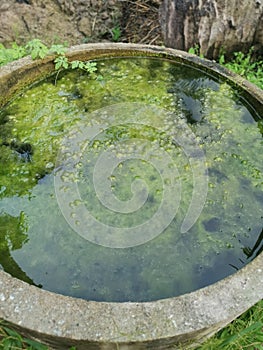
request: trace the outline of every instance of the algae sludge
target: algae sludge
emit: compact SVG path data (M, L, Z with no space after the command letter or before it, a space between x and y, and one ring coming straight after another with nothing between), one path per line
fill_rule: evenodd
M201 288L229 275L241 268L262 251L263 204L262 120L258 115L252 115L246 103L232 87L194 68L158 59L129 58L98 60L98 75L93 77L78 71L61 72L57 80L52 77L27 89L0 111L0 268L25 281L55 292L97 301L149 301L175 296ZM187 216L192 226L184 233L181 226ZM191 207L194 194L198 201Z

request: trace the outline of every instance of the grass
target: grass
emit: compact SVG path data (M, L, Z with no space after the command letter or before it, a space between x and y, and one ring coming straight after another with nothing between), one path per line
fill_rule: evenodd
M263 350L263 300L262 300L251 308L230 324L208 340L200 346L195 349L198 350L212 350L216 349L221 350L241 350L245 349L250 350Z
M42 344L39 343L30 339L24 338L19 334L17 332L2 324L0 328L0 339L2 339L0 343L0 349L5 350L27 349L30 350L47 350L48 348Z
M195 349L197 350L245 350L263 350L263 299L226 327ZM230 62L226 62L223 53L219 59L219 63L238 74L249 80L256 85L263 89L263 61L252 61L253 48L246 54L240 52L236 53L234 59ZM42 344L23 337L13 330L3 324L0 324L0 350L14 350L18 349L37 350L47 350L48 348ZM18 46L17 44L14 44L9 50L0 45L0 65L22 57L28 53L27 48ZM44 54L45 48L39 46L40 54ZM192 50L191 53L197 53ZM118 36L118 31L115 36ZM37 49L35 44L34 49ZM73 348L68 350L75 350Z

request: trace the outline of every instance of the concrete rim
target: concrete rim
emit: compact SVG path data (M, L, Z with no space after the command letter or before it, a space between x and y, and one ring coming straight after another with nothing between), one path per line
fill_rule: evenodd
M59 344L74 345L89 344L91 349L98 349L97 345L112 344L108 349L118 349L118 345L128 344L138 349L143 349L142 344L151 344L152 348L166 349L172 344L194 340L197 341L216 332L263 298L263 252L250 263L234 274L212 285L178 297L149 302L134 303L112 303L88 301L60 295L37 288L12 277L6 273L0 270L0 319L7 321L24 334L34 337L55 347ZM199 67L209 73L225 79L248 96L252 96L252 106L262 117L263 105L263 98L261 90L242 78L215 63L181 51L153 46L130 44L103 44L83 44L70 48L66 55L72 60L76 59L85 60L110 56L146 56L164 58ZM0 68L0 106L4 104L23 87L51 73L54 68L51 57L46 58L42 61L33 61L27 57Z

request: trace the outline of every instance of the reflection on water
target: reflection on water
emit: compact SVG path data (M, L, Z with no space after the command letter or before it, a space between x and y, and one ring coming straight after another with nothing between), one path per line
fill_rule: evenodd
M246 255L248 259L252 259L256 257L262 252L263 252L263 228L255 244L252 248L248 247L244 247L243 251Z
M0 266L8 273L30 284L34 284L33 280L27 276L27 275L20 267L17 263L12 256L12 251L16 250L21 249L23 245L27 242L28 238L27 233L27 228L25 214L21 211L19 217L14 217L10 215L5 214L0 216Z

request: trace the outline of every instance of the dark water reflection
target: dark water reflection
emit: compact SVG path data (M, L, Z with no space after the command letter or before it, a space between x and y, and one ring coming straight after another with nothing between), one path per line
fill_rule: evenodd
M259 235L257 240L255 244L252 248L250 247L244 247L243 250L244 254L248 257L247 258L251 260L258 256L259 254L263 252L263 228L261 232Z
M0 267L6 272L22 280L27 283L35 285L33 280L25 273L17 263L12 256L12 251L16 250L21 249L24 244L28 241L27 228L24 221L25 221L24 214L23 212L20 212L20 216L16 217L6 214L0 216ZM38 287L42 287L39 284Z

